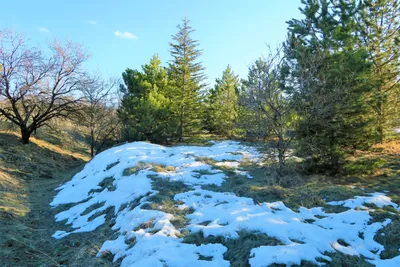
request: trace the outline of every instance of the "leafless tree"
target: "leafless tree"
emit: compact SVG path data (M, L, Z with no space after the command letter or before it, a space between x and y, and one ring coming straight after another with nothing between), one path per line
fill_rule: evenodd
M88 59L88 56L80 45L69 42L63 44L55 40L49 47L51 55L46 57L42 51L34 47L29 47L24 34L18 34L11 30L6 29L0 31L0 63L3 67L0 84L0 116L4 116L7 120L15 124L20 128L22 143L27 144L32 133L37 129L45 125L50 119L58 117L66 117L72 112L76 111L77 105L81 100L77 91L86 83L85 73L82 68L83 63Z
M91 82L82 87L82 91L84 98L81 111L79 114L78 119L80 124L89 129L89 142L91 154L92 157L98 153L109 139L116 139L116 135L118 135L119 121L116 111L119 99L118 98L117 87L120 82L116 79L105 80L98 75L91 78Z
M245 96L241 101L246 105L261 112L267 120L267 124L272 137L276 139L273 143L277 153L278 165L278 172L282 173L286 163L286 156L288 148L292 138L289 134L290 126L290 122L293 121L293 110L291 102L284 93L283 88L280 83L280 75L282 60L281 50L279 47L275 53L270 50L267 58L261 58L255 62L250 68L249 80L245 84L245 88L246 92Z

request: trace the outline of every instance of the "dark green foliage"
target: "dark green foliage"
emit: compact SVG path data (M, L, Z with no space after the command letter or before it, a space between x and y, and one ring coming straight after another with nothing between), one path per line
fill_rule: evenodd
M367 48L369 55L369 59L373 64L373 71L369 78L370 83L374 86L371 93L369 102L372 108L375 121L374 126L378 136L378 142L382 143L388 137L393 134L393 127L400 125L399 116L399 112L400 86L399 82L400 68L400 1L396 0L363 0L360 6L360 11L356 15L358 26L358 31L360 45Z
M170 53L173 58L170 64L169 72L172 88L170 96L174 105L174 115L178 123L177 135L179 141L182 141L184 136L189 136L197 133L201 127L202 108L201 91L204 86L203 81L206 78L203 72L204 68L198 59L202 53L198 48L199 42L191 37L194 30L189 24L191 22L185 17L180 25L178 25L178 32L173 36L173 41L170 45Z
M365 174L373 174L383 167L386 163L386 161L385 160L380 158L376 159L372 158L363 158L353 161L349 162L345 164L344 169L345 173L348 174L356 175Z
M366 50L357 46L357 40L354 34L356 30L356 23L353 15L358 11L356 4L325 0L319 1L302 1L305 7L301 9L304 16L302 20L289 20L289 35L285 47L287 59L283 74L287 91L291 94L300 120L296 133L301 155L307 158L310 167L326 168L337 171L343 163L346 155L357 148L366 148L374 142L374 138L371 128L371 122L370 109L366 101L372 89L367 77L371 72L371 64L368 60L368 54Z
M242 81L242 85L239 95L240 102L239 115L239 127L243 129L245 137L251 140L259 139L264 140L269 136L270 130L269 120L264 112L257 103L254 103L251 93L254 91L258 91L258 88L263 88L263 82L266 77L267 73L267 63L264 59L260 58L253 63L249 68L249 71L247 79Z
M237 119L238 119L238 92L240 84L238 76L234 74L234 73L229 65L224 71L221 79L216 79L216 85L210 92L208 96L208 115L207 117L209 121L210 130L215 133L232 138L235 135Z
M124 86L121 86L124 96L119 111L119 115L125 126L125 136L127 140L135 141L146 140L156 142L166 142L175 135L177 123L173 117L174 112L173 108L172 101L169 97L170 91L170 83L165 69L160 65L161 63L157 55L154 55L149 64L144 65L141 72L135 70L127 69L123 74Z

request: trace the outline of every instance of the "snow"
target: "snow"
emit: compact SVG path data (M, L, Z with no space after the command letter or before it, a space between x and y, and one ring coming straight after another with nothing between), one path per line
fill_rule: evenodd
M99 255L106 250L116 255L115 260L126 255L126 257L121 261L121 266L180 266L184 267L189 266L229 266L229 262L223 259L223 255L227 249L222 244L210 244L197 246L192 244L181 243L180 239L173 238L159 234L142 234L138 233L137 236L138 240L134 247L125 250L127 247L124 241L121 237L113 241L107 241L102 247L99 253ZM200 255L206 257L212 257L212 261L202 260L198 259Z
M195 190L175 195L175 199L183 202L182 208L190 207L195 209L194 213L187 215L191 222L187 228L192 232L202 232L204 236L223 236L227 238L238 238L238 232L242 230L259 232L275 238L285 245L279 246L264 246L252 250L253 257L251 261L253 266L268 266L265 262L278 263L290 265L306 260L317 263L316 258L322 258L330 260L322 253L339 251L349 255L363 256L372 259L379 259L379 254L383 251L384 247L372 239L377 231L392 222L388 219L383 222L368 224L371 218L367 211L357 210L352 209L341 213L326 213L320 208L314 208L310 209L300 208L299 212L295 212L287 207L281 202L255 204L251 198L238 197L231 193L220 193L196 188ZM344 240L349 246L341 246L337 240ZM206 221L212 221L207 225L202 225ZM292 240L298 240L305 244L300 244ZM310 224L305 220L314 220ZM362 233L364 238L358 236Z
M250 258L249 262L252 267L261 267L268 266L274 263L279 264L284 264L288 266L295 265L300 265L302 260L307 260L315 264L320 265L320 263L315 260L317 256L324 259L329 261L330 258L320 253L318 249L313 246L295 243L284 246L263 246L258 248L252 249L251 254L252 258Z
M115 240L106 241L101 248L98 254L99 257L103 252L108 251L114 254L114 262L120 258L125 257L122 261L121 266L165 266L164 263L168 266L188 266L192 264L196 266L229 266L229 263L222 258L227 249L222 244L211 244L198 246L190 244L184 244L178 237L180 233L172 224L173 215L160 211L143 209L139 206L132 210L125 208L119 215L112 229L127 233L124 238L124 234ZM134 230L143 223L150 221L152 218L154 226L146 229L142 229ZM136 242L134 247L130 248L126 245L125 241L133 238ZM213 260L210 262L199 259L199 255L206 257L212 257ZM157 232L152 235L151 232Z
M235 169L239 167L240 162L232 161L225 161L223 162L219 162L215 164L218 166L220 166L229 168L233 168Z
M221 185L226 178L224 173L219 170L214 170L211 166L196 160L199 157L207 157L217 160L240 160L246 157L254 159L260 156L254 148L244 147L237 142L229 141L216 143L210 147L183 146L170 148L143 142L131 143L110 149L98 155L85 166L83 170L74 176L71 181L59 187L59 191L50 206L56 206L62 204L79 203L69 209L57 214L56 221L61 221L67 219L67 223L77 230L68 233L61 231L56 232L53 236L58 239L72 233L93 231L105 222L104 216L100 216L91 221L89 219L93 216L102 212L109 208L114 208L115 216L122 205L151 193L155 193L151 186L151 180L148 175L157 175L161 178L167 178L171 181L181 181L188 185L203 185L210 184ZM148 168L128 176L123 175L124 170L135 166L141 162L177 167L175 171L158 173ZM110 177L114 178L113 185L117 188L111 192L108 188L96 193L102 188L97 184ZM100 207L85 215L80 215L94 204L105 203ZM199 175L199 171L206 171L212 174L204 175Z
M377 267L396 267L400 266L400 256L398 256L391 259L379 260L367 260L372 264L373 264Z
M50 206L54 207L65 204L70 204L68 208L56 215L56 221L66 220L66 224L72 227L72 231L56 231L52 237L59 239L74 233L93 231L106 222L105 213L112 214L115 225L111 228L120 234L117 239L105 241L98 252L98 257L107 252L113 253L115 261L122 259L120 266L230 266L223 256L228 249L220 243L199 245L183 243L182 235L184 231L194 233L201 233L205 236L222 236L228 239L235 239L239 237L239 231L248 231L265 234L278 240L281 244L273 246L264 245L251 250L249 262L251 266L267 266L274 263L290 266L305 260L321 265L321 259L328 263L331 259L326 253L338 252L354 256L363 256L376 266L399 266L400 256L390 259L380 260L380 254L385 248L373 239L378 231L391 223L390 219L371 223L370 211L364 204L374 204L379 207L390 206L398 210L399 206L383 193L376 193L347 200L329 202L330 205L341 205L351 209L340 213L326 213L321 207L307 208L302 207L297 211L293 211L281 202L255 204L252 198L240 197L228 192L216 192L203 189L204 184L220 186L228 178L218 167L228 168L245 177L252 178L246 171L240 169L239 165L244 160L257 161L261 156L255 149L233 141L214 142L208 147L185 146L165 147L143 142L130 143L110 149L98 155L68 182L58 188L58 192ZM151 187L153 179L165 179L165 181L182 181L187 187L186 192L175 195L176 207L183 210L189 208L195 212L185 215L190 223L183 228L176 228L172 222L176 216L160 210L147 209L150 197L159 193ZM155 164L174 167L164 171L157 172L151 167ZM215 167L202 162L201 157L211 158L216 161ZM124 169L138 167L135 173L124 175ZM100 186L107 178L108 186Z
M398 205L390 201L392 200L384 194L376 192L374 193L369 194L369 196L357 196L353 199L351 199L343 201L336 201L328 202L327 204L331 205L348 207L349 208L353 209L358 208L363 209L367 209L369 208L363 205L366 204L373 204L377 206L379 208L381 208L385 206L391 206L399 211L400 211L400 209Z

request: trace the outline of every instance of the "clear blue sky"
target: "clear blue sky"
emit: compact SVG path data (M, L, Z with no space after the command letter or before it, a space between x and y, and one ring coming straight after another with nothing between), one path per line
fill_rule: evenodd
M200 41L200 48L204 50L201 59L206 68L209 83L213 85L215 78L220 77L228 63L241 78L246 78L248 66L256 59L266 53L266 44L273 46L285 40L288 19L300 17L300 0L194 0L186 1L182 0L116 1L73 0L69 1L39 0L16 0L14 1L2 1L1 7L0 28L12 28L17 31L25 32L32 44L45 47L46 42L55 39L67 39L84 44L91 56L87 66L92 71L98 70L105 75L118 76L128 67L135 69L148 62L154 53L158 53L165 66L170 57L168 52L172 34L176 33L176 27L184 16L188 17L196 31L193 37Z

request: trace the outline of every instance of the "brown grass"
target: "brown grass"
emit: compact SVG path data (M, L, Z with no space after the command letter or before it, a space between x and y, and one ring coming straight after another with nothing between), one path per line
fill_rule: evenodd
M84 161L89 161L90 159L91 158L87 155L82 153L73 152L70 150L64 149L60 147L43 140L37 138L33 136L30 138L30 142L42 148L47 149L54 152L58 154L64 155L71 156L75 158L80 159ZM0 131L0 134L8 134L16 136L20 139L20 135L18 133L11 131Z
M383 150L383 152L392 155L400 155L400 140L392 140L394 141L389 141L382 144L378 144L374 145L374 148Z
M55 240L51 236L55 231L63 227L53 221L57 209L51 209L49 205L56 192L54 189L67 180L71 179L72 175L79 170L87 157L39 139L33 138L30 144L24 145L19 141L18 134L0 132L0 250L1 266L57 266L61 265L76 266L86 265L95 266L111 266L109 261L93 258L99 249L94 248L93 244L101 245L105 238L101 233L107 233L111 234L108 225L99 233L69 237L62 240Z

